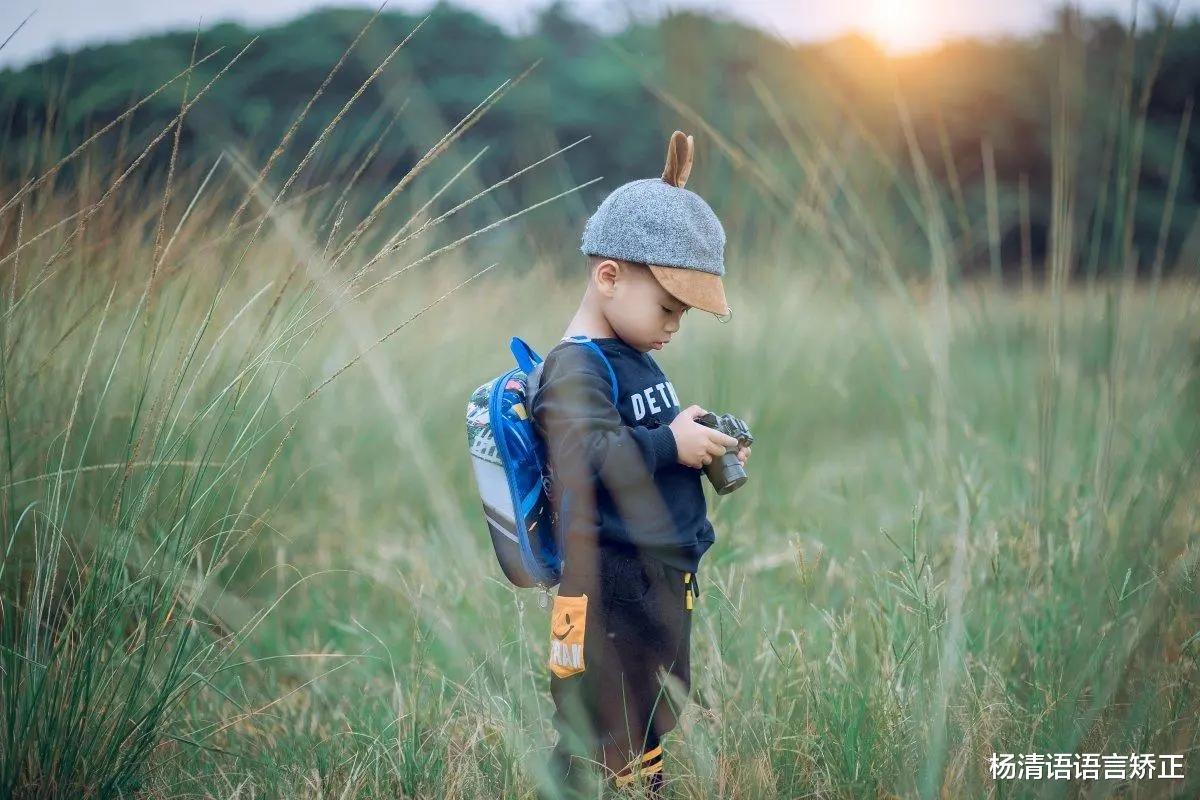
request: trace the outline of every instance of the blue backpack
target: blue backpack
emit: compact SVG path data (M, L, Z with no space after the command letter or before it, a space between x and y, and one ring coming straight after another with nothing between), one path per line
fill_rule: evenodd
M529 410L540 379L542 359L525 341L513 336L509 344L518 366L475 389L466 409L467 434L472 466L494 552L507 579L517 587L541 587L546 602L545 590L559 582L562 570L561 535L550 499L552 483L545 444L537 434ZM617 402L616 375L602 350L589 338L580 334L563 340L583 344L598 354L608 369L613 387L613 403ZM564 509L569 501L569 492L562 500Z

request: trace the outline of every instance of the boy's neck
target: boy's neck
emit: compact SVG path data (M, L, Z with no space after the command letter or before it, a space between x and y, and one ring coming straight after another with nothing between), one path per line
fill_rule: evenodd
M590 338L615 338L616 334L603 315L599 310L591 307L586 302L581 304L576 313L569 323L563 337L584 335Z

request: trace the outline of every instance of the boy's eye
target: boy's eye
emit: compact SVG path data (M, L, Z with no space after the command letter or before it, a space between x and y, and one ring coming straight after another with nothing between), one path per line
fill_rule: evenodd
M669 313L671 313L671 309L668 308L663 306L660 306L664 312Z

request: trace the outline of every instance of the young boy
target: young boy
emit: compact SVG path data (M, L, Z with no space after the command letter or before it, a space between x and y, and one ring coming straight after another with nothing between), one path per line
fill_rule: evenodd
M578 796L587 779L587 761L600 762L616 787L645 777L653 797L662 796L662 736L673 728L690 689L690 632L698 563L714 539L702 487L702 468L738 440L693 421L706 411L696 404L682 410L674 387L648 352L668 344L689 307L723 315L729 312L722 285L724 232L714 212L698 195L683 188L692 164L692 138L676 131L671 138L663 177L630 182L612 191L585 225L581 250L589 259L589 283L563 340L547 353L530 405L535 427L546 443L554 483L552 494L563 544L564 570L551 615L550 681L559 740L552 757L562 796ZM609 366L585 343L589 339L605 353ZM739 448L737 457L744 464L751 448Z

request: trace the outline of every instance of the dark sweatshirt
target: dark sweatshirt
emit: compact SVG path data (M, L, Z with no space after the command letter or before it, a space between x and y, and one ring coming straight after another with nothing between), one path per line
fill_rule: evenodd
M701 557L716 538L709 520L701 480L702 470L678 463L676 445L669 424L681 410L675 389L649 353L642 353L618 338L592 339L605 353L617 378L618 402L614 408L610 374L600 358L585 344L562 341L546 355L539 385L530 408L536 431L546 443L554 484L553 499L564 536L564 552L569 559L573 542L636 548L680 570L694 572ZM565 489L570 494L564 508L559 505Z

